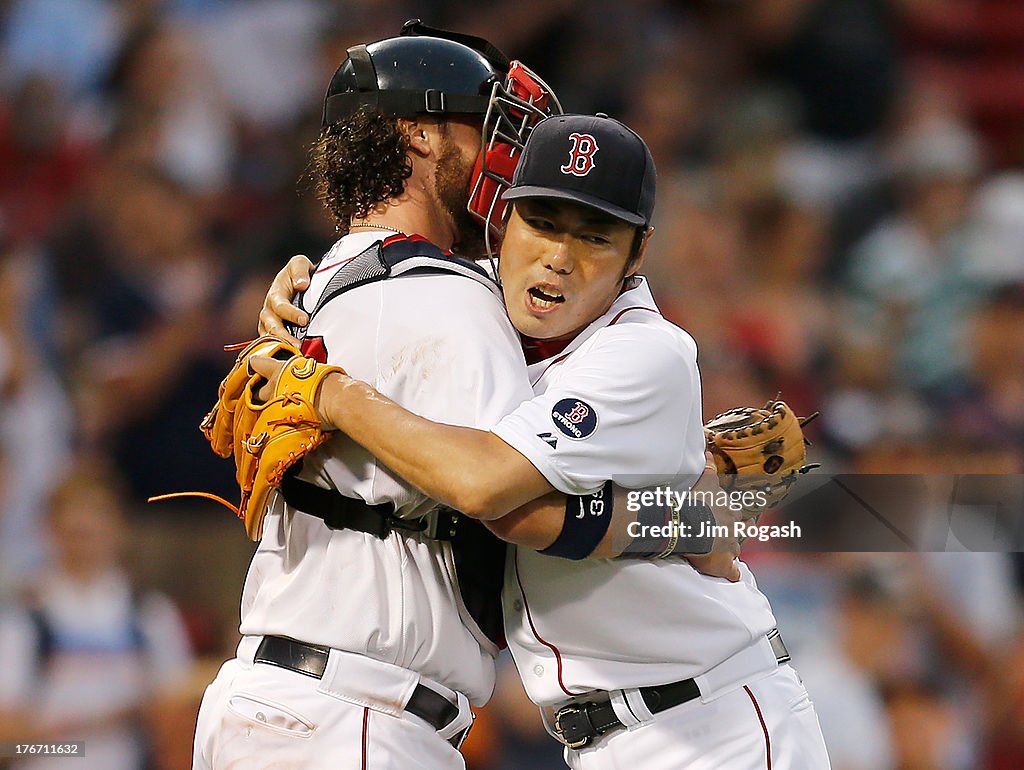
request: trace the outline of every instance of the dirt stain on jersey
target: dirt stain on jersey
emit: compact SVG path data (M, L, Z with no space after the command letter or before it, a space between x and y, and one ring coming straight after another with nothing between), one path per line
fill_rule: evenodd
M401 349L395 354L386 370L382 367L380 382L386 382L400 376L415 372L418 379L425 382L429 380L439 369L448 366L448 357L445 353L447 346L446 341L440 338L428 338L419 340L407 347Z

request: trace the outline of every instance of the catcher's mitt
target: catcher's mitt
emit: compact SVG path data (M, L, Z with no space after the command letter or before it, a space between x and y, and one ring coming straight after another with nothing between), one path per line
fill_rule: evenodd
M773 507L784 499L798 475L819 466L805 464L807 442L801 429L818 414L799 419L785 401L768 401L764 408L740 407L721 413L704 425L708 449L712 453L722 489L730 493L750 491L756 493L756 503L748 503L752 496L744 495L744 508L752 514L758 515L768 508Z

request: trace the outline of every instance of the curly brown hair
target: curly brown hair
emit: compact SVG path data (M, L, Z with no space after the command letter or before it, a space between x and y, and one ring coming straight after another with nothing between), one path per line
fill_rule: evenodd
M383 116L380 112L363 107L350 116L323 129L318 139L310 149L308 174L317 198L334 214L340 233L346 235L352 217L365 218L377 204L399 196L404 190L406 180L412 174L412 165L407 155L410 139L399 127L397 119Z

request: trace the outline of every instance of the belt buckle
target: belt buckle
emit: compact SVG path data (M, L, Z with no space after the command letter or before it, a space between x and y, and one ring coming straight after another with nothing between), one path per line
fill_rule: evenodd
M575 705L566 706L555 714L553 727L558 739L569 748L575 750L586 747L592 740L596 733L586 711L586 703L582 707ZM571 720L567 723L563 720Z

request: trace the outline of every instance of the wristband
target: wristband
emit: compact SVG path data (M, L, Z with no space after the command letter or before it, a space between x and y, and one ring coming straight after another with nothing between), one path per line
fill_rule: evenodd
M715 539L710 530L716 523L713 511L706 504L690 502L678 508L672 505L645 506L638 512L636 521L640 526L641 535L633 540L623 553L622 558L655 560L677 555L700 555L712 552Z
M713 549L715 540L712 529L717 523L712 509L703 503L690 503L681 507L680 512L681 520L689 535L685 537L681 537L673 553L699 555L710 553Z
M562 530L554 542L538 553L574 560L581 560L590 555L605 536L611 523L614 499L612 482L608 481L599 492L589 495L566 497L566 510Z

